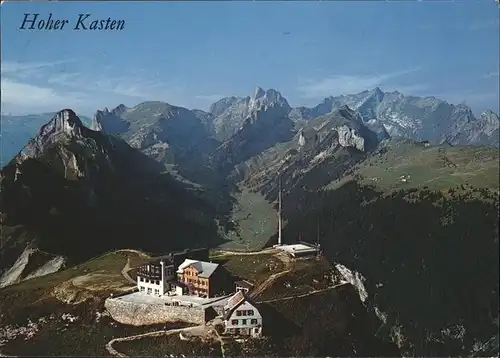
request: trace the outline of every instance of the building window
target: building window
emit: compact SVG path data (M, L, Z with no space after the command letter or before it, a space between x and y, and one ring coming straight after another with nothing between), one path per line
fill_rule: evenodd
M231 324L234 325L238 325L238 320L237 319L233 319L232 321L231 319Z
M239 316L241 316L242 315L242 311L236 311L236 315Z
M155 295L159 295L159 290L157 289L155 289L154 293L155 291Z
M253 310L249 310L248 309L247 314L250 316L254 315L254 311Z
M242 325L246 325L247 324L247 320L246 319L242 319Z
M142 277L140 277L140 282L144 282L144 278Z
M251 324L257 324L257 319L251 319Z
M152 288L147 288L147 294L151 294L152 292Z
M160 281L158 280L156 280L156 285L159 285L160 283Z
M145 291L145 287L144 286L140 286L140 290L141 292Z

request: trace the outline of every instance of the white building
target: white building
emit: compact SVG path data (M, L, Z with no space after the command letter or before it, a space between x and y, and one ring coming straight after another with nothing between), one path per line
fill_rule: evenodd
M173 280L175 279L175 271L172 258L170 256L158 259L155 261L144 264L138 267L137 272L137 284L139 291L151 295L162 296L175 289Z
M320 251L319 245L315 245L304 243L298 243L300 244L282 245L274 247L277 249L283 251L289 255L294 258L319 255L318 254Z
M251 336L256 338L262 336L262 316L256 307L251 303L246 295L241 291L237 291L228 301L228 302L224 308L224 315L223 315L225 327L225 333L237 335L242 335Z

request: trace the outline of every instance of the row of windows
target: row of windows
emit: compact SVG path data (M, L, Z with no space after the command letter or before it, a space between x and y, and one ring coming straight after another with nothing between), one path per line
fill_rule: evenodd
M237 316L252 316L254 315L254 311L252 310L237 310L236 313Z
M187 278L184 280L188 283L197 284L202 286L206 286L208 285L206 281L199 280Z
M152 290L151 288L147 288L147 293L148 295L152 294ZM155 295L159 295L159 289L155 289L154 292ZM141 286L140 289L141 292L144 292L145 291L145 287L143 286Z
M239 325L237 324L246 325L248 320L249 322L250 320L250 324L257 324L257 319L249 319L251 320L243 319L239 320L237 319L233 319L232 321L231 319L231 324L234 325ZM242 323L239 323L240 322Z
M150 272L160 274L161 272L160 267L151 265L146 265L148 266L141 266L139 269L139 271L146 272Z
M145 279L142 277L140 277L140 282L152 283L153 284L160 285L160 281L158 280L153 280Z

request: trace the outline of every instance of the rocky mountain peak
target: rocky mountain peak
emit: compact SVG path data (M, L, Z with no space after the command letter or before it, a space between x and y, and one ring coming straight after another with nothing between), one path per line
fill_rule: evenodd
M356 117L356 112L353 110L347 105L343 105L338 109L338 113L343 117L347 119L352 120Z
M111 111L114 115L120 116L125 112L127 111L127 107L123 104L121 104L116 107L116 108Z
M480 114L480 118L483 120L492 124L497 124L497 126L500 119L498 115L492 111L490 110L486 110Z
M93 117L91 122L90 125L90 129L94 131L101 131L103 130L98 117L97 112ZM104 113L110 113L108 112L110 111L106 112L107 108L105 108Z
M32 158L36 158L42 153L44 149L60 140L64 138L81 136L83 131L87 130L73 110L69 109L60 110L46 125L42 126L38 134L30 140L20 153L20 157L23 159Z
M385 94L379 87L377 87L371 91L371 95L376 98L377 98L379 102L382 100Z
M214 103L210 106L209 111L214 117L216 117L222 114L229 108L234 104L240 100L242 99L234 96L230 96L232 97L225 97Z
M264 96L266 93L262 88L257 86L252 97L253 100L255 100L259 98Z
M266 91L259 87L257 87L253 95L250 99L248 107L250 111L257 110L266 109L270 107L281 107L288 113L291 109L286 99L282 96L280 92L274 89L269 89Z
M452 116L459 117L461 117L462 122L468 122L475 121L476 119L472 112L471 108L469 107L464 103L457 104L459 105L454 106Z

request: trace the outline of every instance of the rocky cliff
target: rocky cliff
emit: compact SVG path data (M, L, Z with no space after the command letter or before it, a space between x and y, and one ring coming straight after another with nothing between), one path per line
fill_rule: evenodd
M287 116L291 109L286 99L278 91L271 89L265 91L261 88L257 87L252 96L244 97L232 97L224 98L213 104L210 108L210 112L214 117L214 128L216 137L222 141L228 140L241 129L244 124L248 121L254 120L258 117L256 112L265 112L267 116L282 117Z

